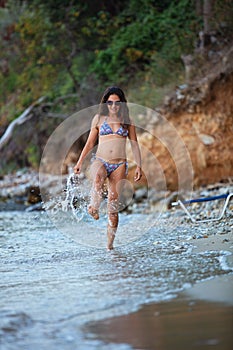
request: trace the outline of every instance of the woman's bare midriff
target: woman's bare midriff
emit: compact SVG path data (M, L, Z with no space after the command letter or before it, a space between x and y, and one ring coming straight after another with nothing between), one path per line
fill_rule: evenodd
M104 135L99 137L99 142L96 154L96 157L99 157L110 163L118 162L127 160L126 159L126 150L125 152L126 144L126 137L119 136L115 134L113 135Z

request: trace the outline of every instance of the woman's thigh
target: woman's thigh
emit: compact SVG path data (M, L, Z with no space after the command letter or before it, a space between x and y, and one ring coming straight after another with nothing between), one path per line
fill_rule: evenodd
M117 201L120 195L124 181L122 181L126 179L126 166L125 164L121 164L116 170L111 173L109 177L108 196L108 200L111 201Z
M102 183L104 182L107 176L107 172L103 163L99 160L94 160L92 164L90 169L90 173L92 180L97 180Z

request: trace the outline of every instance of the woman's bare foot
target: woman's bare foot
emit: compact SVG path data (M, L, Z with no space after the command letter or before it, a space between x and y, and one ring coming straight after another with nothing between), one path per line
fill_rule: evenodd
M90 205L88 208L88 213L96 220L100 219L99 218L99 214L98 210L93 207Z

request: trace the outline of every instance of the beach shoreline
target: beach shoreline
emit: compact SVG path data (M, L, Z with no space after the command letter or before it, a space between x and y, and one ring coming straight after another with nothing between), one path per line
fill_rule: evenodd
M145 305L136 312L124 316L116 317L96 322L92 322L85 327L85 333L91 335L91 340L96 339L100 340L105 344L129 344L129 349L146 350L166 350L175 349L180 350L213 348L219 350L231 350L233 345L232 324L232 306L224 303L205 301L190 297L187 293L169 301L165 301L158 303Z
M222 251L226 251L226 274L222 275L198 282L179 293L177 297L171 300L148 304L143 305L139 310L130 314L88 323L85 327L85 333L92 338L100 340L105 344L123 344L130 349L145 350L166 350L171 349L184 350L196 348L201 349L213 348L217 350L231 350L233 347L233 336L232 332L233 318L233 238L231 233L223 235L219 234L212 235L206 238L192 240L193 252Z
M28 174L19 177L19 183L10 177L7 186L2 183L2 224L5 233L2 238L2 253L6 262L2 267L4 282L4 303L8 309L3 315L0 331L6 345L12 332L12 319L20 320L13 329L16 335L13 341L16 349L26 349L36 337L38 342L34 349L41 349L41 345L51 349L68 349L72 348L93 349L181 350L198 349L232 350L233 346L232 326L233 322L233 239L232 201L221 220L212 220L219 216L223 202L208 202L201 205L191 205L190 210L198 219L213 218L207 222L192 223L182 209L178 207L167 209L169 203L174 200L174 193L156 200L154 204L148 200L139 201L132 206L131 224L127 231L121 230L128 240L132 233L135 242L131 244L120 243L111 253L98 249L102 238L105 242L105 235L100 233L92 235L88 225L74 234L76 241L70 240L71 236L61 233L52 225L45 211L32 213L25 197ZM194 193L195 197L200 197L225 192L227 187L216 184L214 188L206 188ZM45 335L43 327L49 318L50 329ZM20 198L20 210L14 206L14 199ZM63 328L57 321L67 319ZM94 250L88 246L92 237ZM12 279L20 282L12 287ZM28 325L23 326L26 314ZM135 233L139 232L141 237L135 238ZM136 194L140 199L140 188ZM51 314L56 322L51 322ZM5 199L10 202L5 206Z
M226 270L226 272L231 270L231 273L227 273L223 275L214 277L210 279L197 283L183 293L186 293L190 296L200 300L205 300L215 302L221 302L233 306L233 233L228 233L223 235L219 234L212 235L207 238L202 238L197 240L193 240L192 244L194 245L193 251L198 253L210 251L225 251L227 255L225 257L224 261L222 261L223 266Z

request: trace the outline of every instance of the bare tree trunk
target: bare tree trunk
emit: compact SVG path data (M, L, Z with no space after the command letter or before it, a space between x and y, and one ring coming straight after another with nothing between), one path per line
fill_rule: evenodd
M32 112L35 107L39 105L45 100L45 96L39 98L36 102L32 103L20 116L12 121L7 128L5 132L0 139L0 150L4 147L12 136L13 134L13 132L16 126L22 124L32 117Z
M196 0L196 13L202 15L203 19L203 30L199 32L200 46L199 44L200 52L204 55L206 52L206 48L210 45L211 41L211 31L213 28L213 12L214 4L215 0Z
M202 8L203 8L202 5L202 0L196 0L195 4L195 8L197 16L202 16L203 13Z
M203 12L204 30L204 34L209 34L211 31L212 27L211 22L213 14L213 10L214 0L204 0L203 8Z

